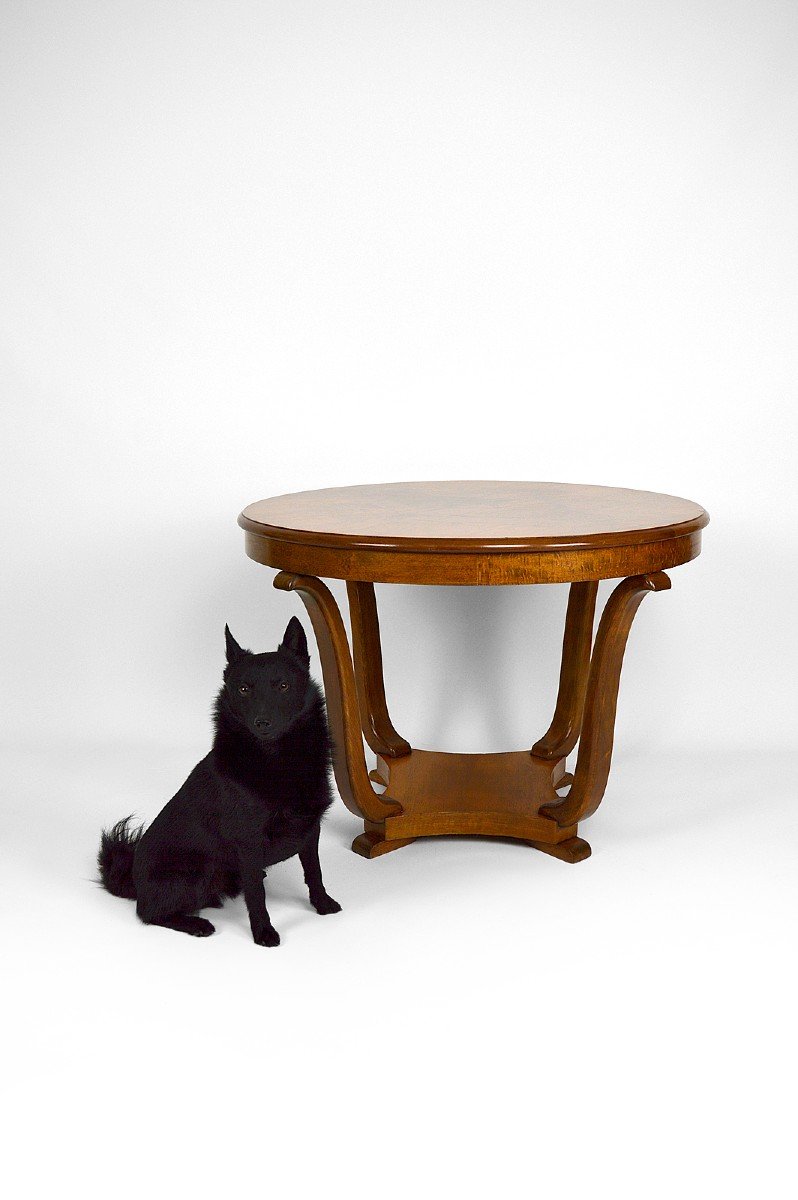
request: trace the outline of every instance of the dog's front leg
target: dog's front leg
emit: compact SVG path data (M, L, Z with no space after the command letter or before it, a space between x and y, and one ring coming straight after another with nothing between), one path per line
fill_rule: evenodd
M280 938L278 933L273 927L266 907L262 863L261 858L248 853L239 856L239 867L244 895L254 941L260 946L279 946Z
M325 915L342 911L339 903L327 894L323 883L318 850L320 830L320 823L317 823L308 838L299 850L298 854L302 865L311 903L319 914Z

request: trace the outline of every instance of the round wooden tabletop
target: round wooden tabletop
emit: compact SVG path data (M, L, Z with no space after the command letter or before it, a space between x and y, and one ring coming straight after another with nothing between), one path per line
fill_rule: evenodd
M678 497L645 491L577 484L497 481L442 481L375 484L315 490L273 497L249 505L238 518L246 533L246 551L254 560L295 573L380 582L478 584L560 582L638 575L687 562L700 552L701 530L710 520L702 506Z

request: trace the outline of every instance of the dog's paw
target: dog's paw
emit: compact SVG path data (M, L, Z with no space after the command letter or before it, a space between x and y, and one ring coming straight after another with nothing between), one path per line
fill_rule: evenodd
M253 934L254 941L258 945L272 947L280 944L280 935L271 925Z
M211 922L204 918L200 917L195 917L192 922L192 925L189 931L192 936L201 937L207 937L211 935L215 932L215 927Z
M319 915L325 915L337 913L341 911L341 905L329 895L325 894L323 897L314 899L311 903Z

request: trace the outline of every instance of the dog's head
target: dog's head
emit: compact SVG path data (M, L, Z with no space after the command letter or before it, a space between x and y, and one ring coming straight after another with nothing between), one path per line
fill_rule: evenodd
M223 695L228 711L253 735L265 743L276 741L289 730L306 710L314 695L309 674L309 656L304 628L296 617L292 617L276 652L255 654L240 647L226 625L227 664L224 673Z

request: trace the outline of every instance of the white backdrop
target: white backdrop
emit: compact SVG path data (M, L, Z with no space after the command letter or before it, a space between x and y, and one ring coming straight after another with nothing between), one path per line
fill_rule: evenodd
M510 1141L546 1158L548 1196L572 1194L551 1165L581 1142L560 1143L551 1108L584 1104L593 1165L636 1194L634 1154L621 1175L607 1147L602 1079L645 1161L686 1089L706 1143L680 1142L718 1180L711 1122L746 1121L752 1160L728 1162L730 1186L760 1159L780 1161L747 1111L725 1109L734 1088L771 1094L777 1083L740 1049L740 1030L759 1020L756 996L739 987L741 935L750 938L745 978L769 979L771 1049L783 1053L791 992L772 921L793 904L796 824L788 782L795 749L796 174L798 13L792 3L693 0L336 2L5 2L2 11L3 675L8 774L5 837L12 946L32 970L19 1015L27 1086L66 1101L74 1087L103 1139L136 1120L140 1148L158 1104L141 1081L115 1108L97 1108L98 1048L114 1028L139 1033L166 1077L190 1082L208 1048L216 1062L198 1123L273 1074L291 1112L299 1074L319 1076L320 1102L302 1085L295 1102L341 1171L375 1171L404 1115L430 1103L428 1071L446 1116L429 1111L415 1145L456 1144L478 1117L484 1129L461 1190L515 1170ZM357 827L339 804L328 830L329 885L346 912L317 926L287 891L295 928L272 960L247 943L242 909L207 946L137 926L129 907L86 888L98 826L133 809L150 819L209 745L209 710L223 664L223 623L253 650L273 648L299 601L271 590L271 571L248 562L235 516L249 501L288 491L386 479L550 479L639 487L685 495L710 510L701 559L672 573L673 591L646 600L632 631L621 687L614 768L605 805L589 829L595 858L573 869L507 846L454 842L418 845L371 864L345 850ZM389 703L396 726L415 745L468 750L522 748L544 732L554 704L566 589L379 589ZM271 1110L261 1135L248 1129L240 1163L221 1166L272 1175L270 1127L295 1151L296 1128ZM522 1102L542 1145L514 1109L490 1127L490 1095L512 1096L518 1047L531 1050ZM40 1040L54 971L74 978L50 1042ZM598 972L599 1014L576 1005L588 971ZM250 1043L227 1029L240 1005L255 1024ZM98 1154L71 1131L64 1141L80 1163ZM268 1031L274 1012L292 1048L275 1051ZM702 1002L690 984L717 952ZM184 1154L200 1153L180 1101ZM317 1033L309 995L322 997L328 1014ZM612 1000L620 986L635 1011L620 1015ZM727 1085L722 1067L735 1056L741 1074ZM647 1094L653 1122L627 1101ZM75 1084L88 1054L92 1090ZM119 991L99 982L112 960ZM240 1056L258 1065L245 1080Z

